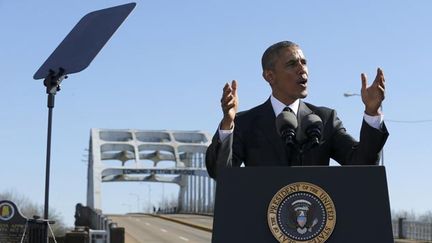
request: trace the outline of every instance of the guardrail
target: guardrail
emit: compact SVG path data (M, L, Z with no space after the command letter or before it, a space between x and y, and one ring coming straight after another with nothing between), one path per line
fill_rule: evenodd
M66 238L66 242L71 243L124 243L124 228L120 227L114 222L106 216L102 214L102 211L91 208L83 205L79 203L76 205L75 218L75 228L72 232L68 232L65 237Z
M392 226L394 238L403 239L419 240L423 240L432 241L432 223L414 222L416 221L408 221L403 218L399 218L398 220L392 220Z

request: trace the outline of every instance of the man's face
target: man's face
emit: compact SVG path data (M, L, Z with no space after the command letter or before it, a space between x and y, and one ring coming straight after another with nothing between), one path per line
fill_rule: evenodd
M292 103L299 98L305 98L307 95L307 89L308 71L305 58L301 50L297 47L291 47L280 50L278 57L272 70L265 70L264 75L265 79L270 83L273 96L282 102L287 105Z

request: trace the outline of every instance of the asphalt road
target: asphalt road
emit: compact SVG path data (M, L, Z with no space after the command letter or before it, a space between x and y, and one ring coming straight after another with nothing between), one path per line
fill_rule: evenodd
M109 217L121 227L125 227L125 233L126 243L139 243L143 242L150 243L166 243L181 242L188 243L206 243L211 242L211 233L192 227L180 224L163 219L147 215L109 215Z
M180 214L162 215L158 218L153 216L136 214L137 215L108 215L113 221L118 223L120 227L125 227L125 243L139 243L143 242L156 243L174 243L190 243L194 242L199 243L206 243L211 242L211 234L209 231L212 227L212 217L200 215L184 215ZM406 243L432 243L432 242L428 241L405 240L395 239L395 242ZM202 226L200 227L192 227L177 223L163 218L167 218L176 221L180 221L189 225ZM207 228L208 230L197 229L199 228Z
M160 215L163 217L172 219L176 220L195 225L198 225L206 228L211 229L213 225L213 217L204 215L200 215L182 214L167 214L163 215Z

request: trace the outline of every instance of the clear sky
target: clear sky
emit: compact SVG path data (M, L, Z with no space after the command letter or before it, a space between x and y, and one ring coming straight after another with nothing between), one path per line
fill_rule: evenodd
M354 137L358 137L364 107L359 97L344 98L343 92L360 92L360 72L366 72L371 83L378 66L384 70L387 88L384 111L390 136L385 147L385 161L392 209L413 211L420 213L432 210L431 142L432 122L416 123L397 123L390 120L416 121L432 119L430 110L431 98L432 14L432 2L426 0L410 1L291 1L283 0L265 1L237 0L181 1L139 1L136 8L87 69L71 76L63 82L63 89L57 94L53 122L52 159L50 205L62 213L67 224L72 225L75 203L86 203L87 168L85 162L91 128L128 129L150 129L203 130L213 134L222 115L219 102L224 83L236 78L239 84L240 110L248 109L265 101L270 93L269 85L261 78L260 57L269 45L282 40L292 40L300 45L308 60L310 73L308 102L336 109L346 128ZM128 2L110 0L86 1L82 0L66 1L30 0L12 1L0 0L0 82L2 93L0 107L1 191L12 190L24 195L42 205L44 200L44 186L47 119L46 95L42 80L35 81L31 77L83 15L92 11ZM148 200L149 188L145 183L111 183L103 185L103 212L108 213L120 213L136 207L136 197L129 193L138 193L142 202ZM151 202L156 205L161 198L162 186L152 184L151 189ZM168 185L164 187L165 197L176 188Z

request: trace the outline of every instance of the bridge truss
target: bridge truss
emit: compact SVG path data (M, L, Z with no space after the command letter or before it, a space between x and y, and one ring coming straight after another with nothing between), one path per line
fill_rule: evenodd
M180 186L178 198L178 213L212 213L215 197L215 182L209 177L205 168L205 153L211 139L207 133L199 131L141 130L127 129L122 130L114 129L91 129L88 164L87 202L87 206L96 209L101 209L101 187L103 182L128 182L132 181L141 182L174 183ZM166 161L174 162L171 168L159 168L158 164ZM105 161L118 161L118 165L106 164ZM150 167L148 161L152 162Z

